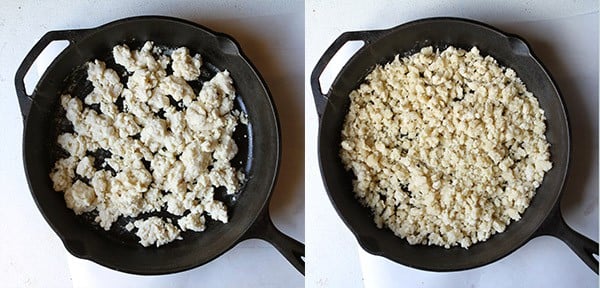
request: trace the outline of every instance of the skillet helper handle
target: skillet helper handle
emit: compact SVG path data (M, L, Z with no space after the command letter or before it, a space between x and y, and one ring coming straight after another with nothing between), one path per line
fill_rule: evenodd
M598 274L599 262L593 255L594 254L598 255L599 249L598 243L583 235L577 232L570 227L566 223L560 211L560 205L556 205L546 220L538 230L535 236L548 235L558 238L567 244L596 274Z
M23 119L25 119L29 113L30 108L33 101L31 95L28 95L25 89L24 79L34 62L48 45L53 41L66 40L73 44L85 34L84 32L90 31L87 29L82 29L80 30L74 30L52 31L46 33L33 47L27 54L16 72L15 79L15 87Z
M269 215L268 211L266 211L261 213L252 227L245 235L245 239L256 238L264 240L270 243L303 275L305 274L305 263L304 259L305 253L305 245L298 241L286 235L276 228Z
M367 45L379 38L386 30L373 30L371 31L360 31L346 32L340 35L325 52L318 61L311 74L310 80L311 88L319 118L321 117L325 109L330 91L325 96L321 91L321 87L319 79L325 69L331 60L343 45L350 41L363 41Z

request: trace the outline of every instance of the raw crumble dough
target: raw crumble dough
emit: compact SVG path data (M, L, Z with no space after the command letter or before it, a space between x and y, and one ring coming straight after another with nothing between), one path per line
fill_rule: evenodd
M545 116L536 99L528 90L512 69L502 67L490 56L482 57L475 46L469 52L451 47L440 53L430 46L411 56L402 59L397 55L393 61L383 66L378 65L366 78L364 83L349 95L351 103L343 126L340 155L346 168L354 173L353 190L359 201L373 211L375 224L380 228L386 227L411 244L467 247L504 231L511 221L518 221L532 199L546 172L552 168L545 132Z
M114 46L113 51L115 62L127 70L129 76L125 87L120 81L119 75L100 61L88 62L87 77L95 89L82 102L76 97L62 95L60 101L68 120L73 124L74 132L58 135L57 143L68 153L68 157L57 160L50 175L55 190L64 192L65 204L78 215L97 210L96 222L107 231L120 216L134 217L135 221L126 225L126 230L135 232L143 246L160 246L180 238L180 232L189 230L199 232L205 229L205 215L224 223L228 222L227 208L223 202L214 199L214 188L225 187L228 194L236 193L245 179L244 174L229 165L239 149L231 136L238 122L247 123L246 115L232 108L235 92L228 70L219 72L209 81L204 82L198 96L186 81L195 81L199 78L202 61L199 53L192 57L185 46L174 50L169 57L154 47L152 42L148 42L138 51L132 51L125 45ZM180 218L173 224L171 219L154 216L145 219L135 218L143 213L157 212L163 209ZM94 157L90 155L99 149L109 151L112 155L101 163L101 169L96 169ZM123 110L115 104L119 98L123 100ZM168 75L166 71L169 63L174 74ZM99 105L99 114L88 105ZM178 107L173 106L169 98L180 103Z

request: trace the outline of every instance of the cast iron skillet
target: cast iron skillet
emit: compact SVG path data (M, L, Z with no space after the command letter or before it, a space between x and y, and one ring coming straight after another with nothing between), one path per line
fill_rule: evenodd
M304 274L304 245L280 232L272 223L268 210L269 199L276 180L280 158L280 139L278 119L270 94L262 78L240 50L239 45L228 35L217 33L194 23L174 18L157 16L144 16L119 20L93 29L54 31L46 33L27 55L17 71L15 79L16 90L24 120L23 154L25 171L32 195L41 213L63 242L67 250L75 256L91 260L109 268L134 274L161 274L181 271L202 265L217 257L245 239L258 238L268 241L278 249L291 264ZM209 79L219 70L230 70L237 91L235 107L248 113L249 125L239 125L234 135L240 151L232 162L245 172L247 180L240 192L230 197L217 193L222 200L230 204L228 225L213 221L208 222L206 231L199 233L184 233L184 239L158 248L142 248L129 233L124 233L125 220L114 223L110 231L105 231L92 222L93 215L77 216L65 206L62 194L54 191L48 175L57 154L54 146L56 134L65 129L62 124L58 100L60 93L68 92L79 97L87 95L92 89L86 78L85 62L95 59L106 61L108 67L116 68L110 52L115 45L125 43L133 49L142 45L147 40L153 40L156 45L164 48L186 46L193 53L201 53L205 64L202 70L201 80ZM39 81L32 95L27 95L24 87L23 78L35 59L49 43L58 40L67 40L70 44L51 64ZM198 91L202 81L191 85Z
M570 161L570 133L567 114L560 94L551 77L521 38L507 34L485 24L463 19L449 18L429 18L408 23L386 30L347 32L338 37L319 60L311 75L311 86L320 120L318 147L322 177L330 199L339 215L353 233L362 247L368 252L414 268L435 271L454 271L478 267L495 261L509 254L530 240L541 235L551 235L561 239L592 269L598 274L598 262L591 254L598 254L598 244L573 230L563 221L559 204ZM407 56L428 45L443 49L450 45L468 50L473 46L477 46L483 55L492 55L501 65L513 68L538 100L547 118L546 136L551 145L550 150L553 167L546 175L534 198L520 221L510 224L505 232L495 235L485 242L475 244L468 249L458 248L445 249L437 246L409 245L407 241L396 236L388 229L378 229L374 224L370 210L361 206L354 197L351 180L355 175L344 170L339 154L340 132L349 104L348 94L359 85L376 64L383 64L391 61L396 53ZM343 67L326 95L321 94L319 78L324 69L336 52L348 41L363 41L364 45Z

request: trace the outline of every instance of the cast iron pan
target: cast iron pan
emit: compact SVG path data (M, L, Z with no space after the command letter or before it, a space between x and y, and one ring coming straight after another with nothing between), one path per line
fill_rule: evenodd
M61 31L52 31L45 34L27 55L17 71L15 79L16 90L24 120L23 154L25 171L32 195L41 213L63 242L67 250L75 256L93 261L116 270L138 274L161 274L181 271L202 265L217 257L245 239L258 238L271 242L303 275L304 271L304 245L278 231L271 221L268 211L268 203L277 175L281 151L278 118L268 90L260 75L240 50L239 45L228 35L217 33L194 23L178 19L158 16L144 16L119 20L93 29ZM58 101L60 93L68 92L78 97L84 97L93 89L86 77L85 63L94 59L104 60L113 69L118 67L111 57L112 46L125 43L132 49L140 47L147 40L154 41L157 46L167 49L185 46L189 48L191 53L201 53L204 62L201 79L192 85L196 91L219 70L230 70L237 91L235 107L248 114L249 125L239 125L233 135L240 149L232 164L245 172L247 180L240 192L228 197L218 190L215 196L229 205L229 224L209 220L203 233L183 233L184 240L176 241L159 248L143 248L130 233L125 233L123 219L113 224L111 231L105 231L92 221L93 215L77 216L65 206L62 194L54 191L48 175L55 159L60 156L60 151L54 145L57 134L69 129L63 119ZM67 40L70 44L51 64L39 81L32 95L27 95L24 87L23 78L35 59L49 43L58 40Z
M533 238L543 235L551 235L561 239L592 269L598 274L598 262L591 254L598 254L598 243L572 230L564 221L560 211L560 198L567 175L570 158L570 133L567 114L560 94L551 77L531 51L527 43L517 36L507 34L485 24L463 19L449 18L431 18L408 23L386 30L347 32L338 37L319 60L311 75L311 85L320 121L318 148L322 177L330 199L339 215L353 233L365 251L414 268L433 271L454 271L478 267L495 261L509 254ZM396 54L407 56L429 45L442 49L450 45L468 50L473 46L477 46L483 55L492 55L501 65L513 68L538 100L547 118L547 138L551 145L550 150L553 167L545 176L543 182L520 220L509 225L505 232L495 235L487 241L473 245L469 249L457 248L445 249L437 246L409 245L407 241L396 236L388 229L378 229L374 224L370 210L360 205L354 197L351 181L355 175L344 170L339 154L341 128L349 106L349 93L359 85L376 64L383 64L391 61ZM336 52L348 41L364 41L364 46L356 52L340 71L326 95L321 94L319 78L324 69Z

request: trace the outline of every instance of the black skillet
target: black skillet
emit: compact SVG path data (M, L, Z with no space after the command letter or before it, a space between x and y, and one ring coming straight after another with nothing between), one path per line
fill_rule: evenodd
M572 230L564 221L560 211L560 197L563 190L570 159L570 133L567 114L560 94L551 77L531 51L527 43L517 36L504 33L488 25L470 20L451 18L429 18L408 23L386 30L347 32L338 37L319 60L312 73L310 80L320 122L318 145L319 160L323 180L330 199L338 214L353 233L365 251L414 268L433 271L454 271L478 267L495 261L511 253L533 238L543 235L552 235L562 240L592 269L598 274L598 262L591 254L598 254L598 243ZM495 235L488 240L471 246L468 250L460 248L445 249L438 246L410 245L387 229L379 229L374 225L370 209L360 206L352 191L353 174L344 170L339 156L341 127L349 105L349 93L359 85L376 64L383 64L391 61L396 54L407 56L416 52L421 48L430 45L442 49L450 45L468 50L473 46L477 46L483 55L492 55L501 65L513 68L538 100L547 118L546 136L551 145L550 150L553 167L545 176L543 182L520 220L509 225L505 232ZM319 78L330 60L343 45L350 41L362 41L365 45L356 52L340 71L326 95L321 94Z
M161 274L181 271L202 265L221 255L245 239L260 238L273 244L291 264L304 274L304 245L280 232L272 223L268 210L268 204L278 171L281 149L278 119L270 94L262 78L240 50L239 46L230 36L212 31L194 23L174 18L158 16L143 16L119 20L93 29L61 31L51 31L43 36L27 55L18 69L15 78L16 91L24 120L23 153L25 170L32 195L43 216L63 242L67 250L75 256L93 261L107 267L124 272L139 274ZM219 70L230 70L237 91L235 107L247 113L249 125L239 125L234 135L239 151L233 163L245 172L247 180L240 192L232 196L216 193L221 199L229 204L229 224L209 221L205 232L199 233L183 233L184 239L156 248L143 248L130 233L125 233L123 219L113 225L110 231L104 231L92 221L94 215L77 216L65 206L62 194L54 191L48 175L55 159L61 155L55 145L56 134L69 129L61 120L61 114L57 99L60 93L68 92L81 98L91 91L90 82L86 81L85 62L95 59L103 60L112 68L117 68L110 53L113 46L124 43L135 49L140 46L147 40L153 40L157 46L165 48L188 47L192 53L201 53L205 64L200 79L207 80ZM49 66L31 95L26 94L23 81L25 75L34 61L48 44L58 40L67 40L70 44ZM199 90L202 80L192 84L194 89Z

